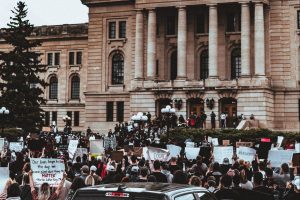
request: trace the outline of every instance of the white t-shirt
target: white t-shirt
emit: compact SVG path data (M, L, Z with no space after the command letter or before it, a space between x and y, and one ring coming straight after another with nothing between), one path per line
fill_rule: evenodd
M221 116L221 119L225 120L226 119L226 115L225 114L221 114L220 118Z

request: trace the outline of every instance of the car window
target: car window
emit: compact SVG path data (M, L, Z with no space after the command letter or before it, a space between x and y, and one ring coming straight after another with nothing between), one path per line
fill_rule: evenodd
M195 200L195 198L193 194L186 194L184 195L183 195L175 197L175 200Z
M129 194L129 193L123 193L126 194L124 197L110 195L108 195L113 193L109 192L105 193L93 192L88 192L90 193L84 192L80 192L76 194L72 200L165 200L165 198L161 196L156 195L152 195L140 193L140 194L133 193ZM128 194L128 196L126 195Z
M215 200L215 198L211 195L208 193L202 192L200 193L196 193L196 196L199 197L200 200Z

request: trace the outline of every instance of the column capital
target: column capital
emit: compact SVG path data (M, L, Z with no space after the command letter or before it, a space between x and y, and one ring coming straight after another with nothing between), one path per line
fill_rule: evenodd
M238 3L242 5L240 6L249 6L249 3L251 2L240 2Z
M186 10L186 6L182 5L181 6L177 6L175 7L179 10Z
M155 12L156 10L156 8L154 7L150 8L147 8L147 11L150 12Z
M142 13L143 11L143 9L139 8L133 10L137 12L135 13Z
M258 5L263 5L265 3L259 0L254 1L256 0L252 1L255 5L255 6Z
M210 8L217 8L218 4L216 3L211 3L206 5Z

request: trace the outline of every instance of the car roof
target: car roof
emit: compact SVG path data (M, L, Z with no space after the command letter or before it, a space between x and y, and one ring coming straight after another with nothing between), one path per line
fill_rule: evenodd
M207 189L201 187L189 186L191 185L178 184L162 183L148 182L142 183L144 182L132 182L128 183L121 183L109 184L93 186L80 189L78 192L91 190L96 191L94 190L106 192L113 191L118 191L134 193L139 193L146 192L144 193L162 194L171 195L171 196L177 193L190 192L196 191L199 192L207 192Z

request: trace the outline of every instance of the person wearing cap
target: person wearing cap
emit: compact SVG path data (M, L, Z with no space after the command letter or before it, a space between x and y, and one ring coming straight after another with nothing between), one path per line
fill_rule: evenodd
M90 168L90 175L94 178L95 184L96 185L100 184L100 183L102 180L102 178L96 174L97 169L96 166L92 165Z
M216 178L213 176L209 176L207 179L207 188L209 192L214 193L218 190L216 182Z
M83 167L82 165L81 172L80 178L81 178L85 181L86 178L89 174L89 167L86 165L84 165Z
M107 175L102 179L102 183L104 184L113 183L114 177L116 171L114 166L110 165L107 165L106 171L107 169Z
M131 171L129 177L129 181L132 182L138 182L139 176L139 167L137 166L133 166L131 169Z

